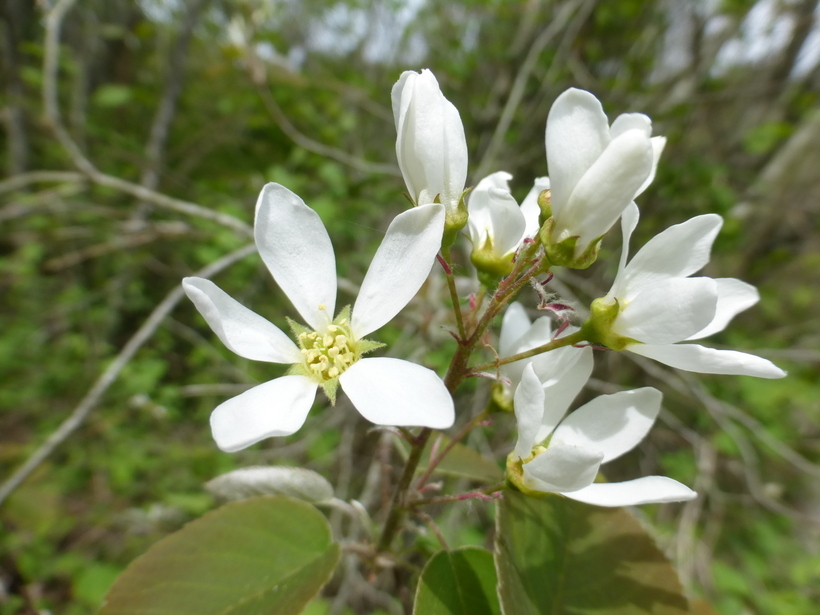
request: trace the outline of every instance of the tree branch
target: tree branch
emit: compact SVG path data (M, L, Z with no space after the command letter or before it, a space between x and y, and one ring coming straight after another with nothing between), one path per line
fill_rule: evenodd
M181 285L177 285L153 311L148 318L130 339L74 410L35 452L0 487L0 506L13 491L61 444L75 431L79 428L126 365L155 332L164 319L174 308L185 295ZM245 257L255 252L255 244L248 244L198 271L195 275L207 278L225 269Z

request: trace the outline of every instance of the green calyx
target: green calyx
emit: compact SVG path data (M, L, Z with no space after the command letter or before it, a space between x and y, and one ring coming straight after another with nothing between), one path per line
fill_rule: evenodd
M384 346L384 344L365 339L357 340L350 327L350 307L346 306L332 322L323 331L315 331L288 319L289 324L295 336L302 355L302 361L293 365L287 373L291 375L303 375L318 383L323 389L334 406L340 377L351 366L360 359L363 354Z
M580 255L576 255L576 248L579 237L575 236L569 237L559 242L553 242L552 236L555 225L554 218L550 217L542 226L539 235L549 260L554 265L577 269L587 269L597 258L603 236L592 241Z
M513 260L514 254L510 254L506 256L499 256L495 251L493 245L492 238L488 236L482 245L478 248L474 247L470 257L479 274L487 274L490 287L494 286L498 280L507 276L512 272L514 265Z
M472 188L469 188L462 193L457 206L454 210L446 209L444 231L442 239L442 248L446 248L452 245L456 240L460 231L466 226L468 219L468 210L466 202L466 196ZM439 194L433 202L441 203Z
M552 216L551 201L551 192L549 188L539 193L537 201L540 210L539 221L539 226L543 226Z
M509 387L505 387L502 383L498 382L492 386L489 404L489 410L492 412L507 412L511 413L514 411L513 400Z
M590 318L581 326L581 331L589 342L618 351L624 350L629 345L637 342L633 339L618 335L612 331L612 325L622 309L617 299L608 299L604 297L594 300L590 307Z
M506 477L508 482L521 492L528 496L538 498L546 498L549 494L541 491L535 490L527 486L525 482L523 468L524 461L517 457L514 451L507 456L506 465ZM525 460L530 461L538 453L535 453Z

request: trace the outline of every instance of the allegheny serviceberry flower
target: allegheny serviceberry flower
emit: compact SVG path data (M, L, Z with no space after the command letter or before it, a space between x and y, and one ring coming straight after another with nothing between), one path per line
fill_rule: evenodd
M592 349L567 346L523 360L502 365L498 370L503 381L493 389L493 399L503 409L512 411L513 395L521 380L525 367L530 364L545 387L549 387L551 397L563 399L569 396L566 402L567 406L580 390L591 375L593 368L593 356ZM547 316L542 316L531 323L525 309L520 302L512 302L507 309L502 320L498 351L501 358L508 357L532 349L550 342L554 336L551 319ZM578 329L569 326L561 335L568 335Z
M542 241L553 264L584 268L595 260L600 239L618 219L627 205L651 183L665 140L664 136L651 138L651 121L646 115L638 113L621 114L610 126L599 100L589 92L571 88L556 99L548 115L545 138L550 184L550 202L552 222L547 224L542 232Z
M498 277L504 277L513 270L513 257L525 238L533 238L538 231L539 211L536 198L525 199L520 207L510 193L508 183L512 176L505 172L496 172L482 179L470 193L468 200L468 235L473 245L471 260L479 272L485 273Z
M303 424L320 386L333 402L339 384L360 413L371 422L382 425L448 428L454 421L453 400L435 372L414 363L393 358L361 358L366 353L383 345L364 338L387 323L410 301L427 278L440 245L444 219L443 206L434 204L417 207L398 215L390 225L366 275L353 308L345 308L334 318L337 285L335 259L330 239L318 215L295 194L279 184L266 184L257 200L254 233L258 251L270 272L308 326L290 321L297 344L272 323L238 303L209 280L193 277L183 279L183 289L221 341L235 353L248 359L293 365L287 375L257 386L219 405L211 415L212 432L219 448L232 453L268 437L294 434Z
M433 73L426 68L419 73L406 70L392 88L392 105L397 133L396 150L399 166L411 198L416 205L423 205L439 201L446 209L446 225L449 231L456 233L465 225L466 219L462 196L464 192L467 174L467 147L463 126L458 112L454 105L445 98Z
M702 373L744 375L766 378L781 378L787 374L769 361L754 355L730 350L721 350L680 342L700 339L723 330L735 315L757 303L759 296L755 287L736 279L728 278L689 277L708 263L712 245L722 225L722 218L716 214L701 215L667 229L652 239L627 263L629 241L639 219L638 207L633 203L625 210L622 220L623 244L618 273L609 294L593 301L590 320L584 325L590 341L601 343L615 350L628 350L682 370Z
M686 501L696 497L696 493L675 480L661 476L649 476L617 483L593 483L600 466L632 450L646 435L654 423L659 412L662 394L654 388L645 388L600 396L564 417L571 402L585 383L585 379L575 386L571 397L556 398L543 386L531 365L527 365L515 394L514 402L519 434L516 444L507 461L508 475L515 485L527 494L558 493L575 500L599 506L614 507L652 503Z

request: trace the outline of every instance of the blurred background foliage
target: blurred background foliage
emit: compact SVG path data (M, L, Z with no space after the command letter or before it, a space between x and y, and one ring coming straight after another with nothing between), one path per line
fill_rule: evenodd
M469 186L496 169L513 173L514 194L522 199L537 176L546 175L543 129L551 102L568 86L587 88L601 99L610 118L624 111L645 111L668 142L655 183L640 200L642 218L632 249L670 224L713 210L726 218L707 275L740 277L759 286L763 300L712 341L716 345L756 352L790 370L785 380L694 376L611 353L599 353L590 395L647 383L665 391L663 419L641 448L612 465L610 479L662 472L697 488L702 497L685 505L643 507L640 512L678 566L689 594L706 598L719 613L814 614L820 601L820 391L816 385L820 360L820 233L820 10L815 0L563 0L453 0L443 4L424 0L79 0L64 17L56 85L61 121L78 149L72 153L59 141L43 97L46 16L54 0L3 0L1 106L5 178L0 184L0 474L8 478L66 419L159 303L187 276L249 242L238 229L166 207L158 192L251 223L255 199L264 182L278 181L297 193L322 216L336 248L343 300L351 300L389 220L407 206L395 161L390 89L402 70L430 67L463 118L471 158ZM218 451L209 436L208 414L221 400L281 373L280 367L244 361L222 347L186 299L162 320L79 426L0 507L0 613L91 613L115 576L154 541L215 505L202 483L227 470L253 464L297 464L319 471L335 484L338 497L362 500L378 520L391 465L399 463L389 436L373 431L343 400L333 409L319 399L305 427L294 437L271 440L231 456ZM402 316L377 336L393 353L444 371L452 350L443 288L435 276ZM228 293L283 327L290 309L255 252L214 277ZM398 602L347 562L308 614L396 612ZM559 272L555 288L582 311L609 287L620 246L613 232L597 264L585 272ZM491 543L492 506L468 502L434 512L451 545ZM502 415L469 442L484 454L502 460L512 445L512 418ZM488 382L465 385L457 401L462 421L486 400ZM349 531L343 518L329 514L338 535ZM103 177L125 179L126 190Z

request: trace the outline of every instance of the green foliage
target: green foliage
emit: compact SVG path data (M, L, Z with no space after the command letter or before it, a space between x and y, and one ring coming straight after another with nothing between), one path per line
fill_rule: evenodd
M284 615L298 614L327 581L339 559L340 549L331 539L329 526L321 514L306 503L280 496L255 498L229 504L206 515L158 543L132 564L117 580L107 595L100 613L106 615L152 612L182 615L188 613L202 615L222 613L243 614L274 612Z
M628 613L687 614L689 607L673 567L639 523L625 509L610 509L588 506L563 497L532 498L510 491L500 502L497 520L495 557L499 576L501 602L505 612L521 615L562 612L583 614Z
M460 443L456 443L448 454L436 467L434 473L442 474L465 478L489 484L499 483L505 476L496 462L482 456L474 450ZM442 434L430 439L422 453L422 457L418 467L419 471L426 470L431 459L441 453L451 440ZM406 458L410 446L405 440L396 439L397 445L402 455Z
M440 551L427 562L419 580L416 592L413 614L418 615L500 615L501 611L496 591L497 579L492 552L473 547L465 547L449 551Z

